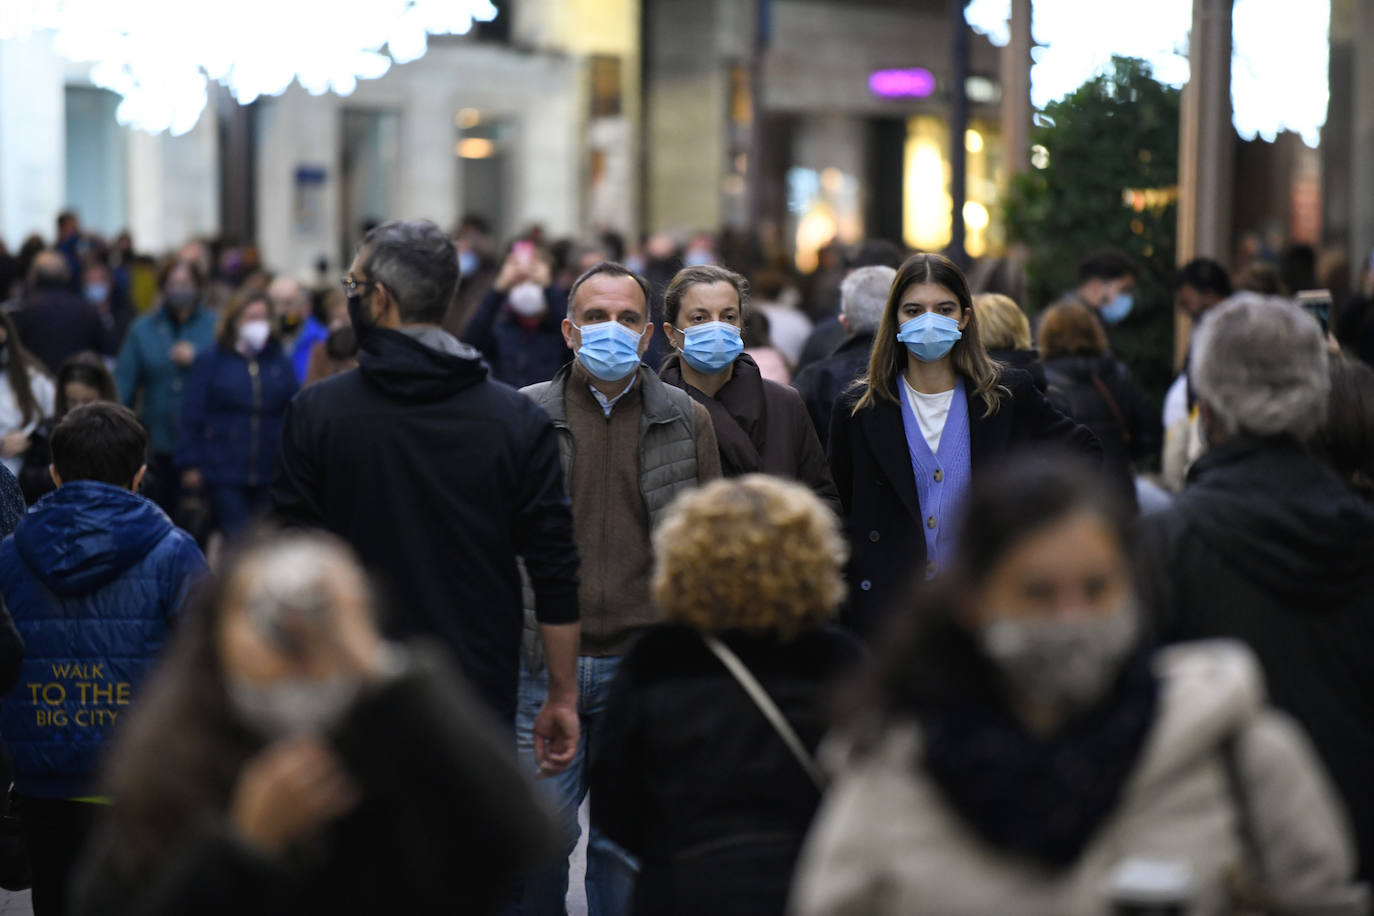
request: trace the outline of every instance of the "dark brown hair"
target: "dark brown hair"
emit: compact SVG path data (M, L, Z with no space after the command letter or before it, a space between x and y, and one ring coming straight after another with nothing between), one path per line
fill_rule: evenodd
M265 291L250 291L235 295L223 308L220 314L216 329L216 341L224 350L235 351L237 344L237 335L242 314L253 304L260 302L266 305L270 324L275 315L275 309ZM275 337L275 328L272 333Z
M900 403L895 379L906 369L908 352L897 339L900 321L898 315L902 298L910 287L924 283L942 286L954 293L962 313L970 318L950 354L955 370L974 386L974 390L987 404L986 417L996 413L1004 396L1010 396L1009 390L999 384L999 364L988 355L977 328L977 315L964 274L952 261L938 254L916 254L904 262L894 278L876 335L866 377L860 384L866 383L866 389L855 405L854 413L874 407L879 399Z
M27 425L41 418L42 410L33 391L31 373L46 374L41 362L24 348L12 319L8 313L0 312L0 325L5 329L8 354L4 372L21 412L22 424Z
M64 361L57 374L54 417L59 420L68 413L70 408L65 388L68 383L76 382L97 390L100 400L113 402L118 400L116 384L113 377L98 355L90 351L83 351L73 355Z
M1038 346L1043 359L1066 356L1095 356L1106 352L1109 348L1107 337L1098 319L1089 307L1077 302L1063 302L1048 309L1042 317L1038 335Z
M167 282L172 272L179 266L183 265L187 267L191 274L192 279L199 293L204 293L206 279L198 263L189 259L172 259L163 265L157 276L157 287L159 291L165 291Z
M749 292L749 284L742 276L723 267L712 265L702 265L682 269L674 276L667 289L664 301L664 320L676 327L682 304L681 300L686 291L695 286L722 283L730 284L736 291L741 312L743 312L748 302Z

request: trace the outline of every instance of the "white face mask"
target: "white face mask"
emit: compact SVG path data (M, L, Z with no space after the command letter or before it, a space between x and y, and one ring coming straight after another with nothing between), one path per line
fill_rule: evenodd
M1124 662L1136 645L1140 627L1138 606L1129 597L1104 616L1042 619L1028 618L1007 618L983 626L977 635L984 650L1002 674L1013 695L1037 701L1067 716L1085 712L1102 700L1113 687Z
M245 321L238 328L238 342L241 349L254 354L261 352L266 345L271 333L270 323L264 319Z
M228 684L228 694L232 708L255 732L270 740L298 734L323 734L340 721L360 690L361 682L357 677L336 675L325 679L294 677L263 683L234 679Z
M538 284L528 281L512 287L508 294L507 299L511 309L517 314L523 317L534 317L543 313L547 308L543 290Z

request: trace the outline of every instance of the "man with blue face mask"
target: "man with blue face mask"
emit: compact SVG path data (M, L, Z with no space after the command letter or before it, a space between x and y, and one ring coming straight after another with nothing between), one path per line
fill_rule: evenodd
M549 381L521 389L547 412L557 432L581 564L580 604L582 624L579 707L584 743L569 769L541 782L562 822L567 853L573 852L578 836L577 811L587 792L587 757L612 679L632 638L659 618L648 593L653 561L650 532L676 494L720 476L719 452L709 413L686 393L661 381L641 360L655 329L649 321L649 284L619 263L601 262L582 274L570 288L568 316L561 325L565 341L576 357ZM626 912L637 868L633 860L599 832L592 822L587 858L586 889L591 916ZM517 733L523 763L533 773L532 724L548 686L533 626L527 626L527 649L521 673ZM569 881L566 859L548 873L531 879L524 890L521 913L562 914Z
M1089 306L1109 330L1127 319L1134 307L1134 294L1140 268L1126 255L1116 248L1104 248L1093 252L1082 259L1078 266L1078 281L1074 290L1058 301L1075 301Z

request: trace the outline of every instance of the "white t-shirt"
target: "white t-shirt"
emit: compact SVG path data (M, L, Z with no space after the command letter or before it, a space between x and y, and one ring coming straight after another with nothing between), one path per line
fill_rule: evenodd
M934 394L924 394L915 390L903 375L902 382L908 403L916 417L932 454L937 453L956 389Z

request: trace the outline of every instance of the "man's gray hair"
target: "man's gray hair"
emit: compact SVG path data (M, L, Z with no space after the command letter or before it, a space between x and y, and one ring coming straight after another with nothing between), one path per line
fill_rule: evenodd
M441 324L457 291L460 275L456 245L437 225L427 220L387 222L369 231L360 245L360 251L366 253L363 269L367 279L384 285L396 302L401 321L406 324Z
M1324 420L1330 386L1327 345L1318 321L1287 299L1244 292L1234 295L1208 313L1193 341L1190 375L1200 399L1210 406L1217 425L1215 432L1227 437L1239 434L1259 436L1290 435L1305 439L1316 430Z
M878 265L858 268L845 277L841 285L842 311L851 333L872 333L878 329L896 272L892 267Z

